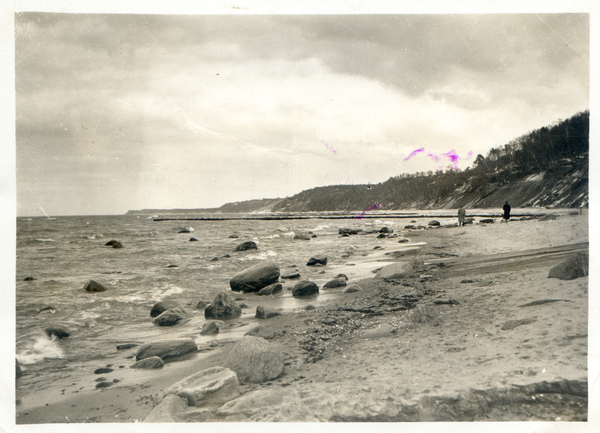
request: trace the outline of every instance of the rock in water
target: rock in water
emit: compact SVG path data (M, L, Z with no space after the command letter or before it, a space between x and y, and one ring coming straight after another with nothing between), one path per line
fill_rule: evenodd
M204 324L200 333L202 335L214 335L219 333L219 327L215 321L209 321Z
M205 308L205 318L209 319L226 320L236 318L241 316L241 307L231 299L226 292L219 292L211 304Z
M570 280L586 276L589 274L589 258L587 253L583 252L579 252L553 268L549 271L548 278L557 278L561 280Z
M199 300L196 306L197 309L204 309L207 305L211 304L210 303L203 300Z
M66 338L70 336L69 332L64 329L64 328L57 326L49 326L44 329L44 330L46 334L50 337L55 337L59 339Z
M379 279L392 279L405 278L411 276L413 272L412 266L407 262L398 262L386 266L379 271L374 278Z
M152 356L144 359L132 364L130 368L139 369L158 369L164 367L164 361L160 357L156 356Z
M281 283L276 283L271 285L270 285L261 289L258 293L258 295L272 295L281 292L283 287Z
M325 256L319 256L315 257L311 257L308 261L306 266L325 265L327 264L327 257Z
M310 240L311 238L310 234L303 232L295 232L294 239L303 240Z
M258 291L263 288L277 282L279 278L280 272L279 266L272 262L267 262L265 263L260 263L242 271L233 276L230 281L230 286L233 291L252 292Z
M186 400L189 406L201 406L209 404L222 404L240 395L238 378L234 372L227 368L219 367L213 367L193 374L168 387L162 392L161 397L163 398L173 394ZM247 338L258 338L256 337L244 337Z
M293 287L292 292L292 296L296 297L317 294L319 293L319 287L315 283L310 281L305 280L299 282Z
M182 307L172 309L168 310L162 313L158 316L153 319L153 323L158 326L171 326L175 325L184 319L187 315L186 311Z
M180 306L177 302L168 300L164 300L166 301L161 301L155 304L154 305L151 310L150 315L153 318L158 316L164 312L168 310L180 307Z
M252 336L261 337L266 339L270 339L274 338L275 334L275 333L272 329L265 326L260 325L248 331L245 335L248 336Z
M237 247L233 250L236 251L256 250L257 250L257 244L253 241L247 241L235 246Z
M257 306L256 313L255 317L259 319L266 319L280 315L282 314L277 310L273 308L262 306Z
M284 357L282 351L262 338L251 336L244 336L233 348L225 361L225 365L237 374L238 379L243 383L261 383L266 381L275 379L282 375L284 371Z
M141 360L153 356L159 356L163 361L170 358L181 356L188 353L194 352L198 349L196 343L191 339L177 339L173 340L167 340L148 343L141 346L136 353L136 360Z
M100 283L97 282L93 280L90 280L85 284L84 289L89 292L102 292L107 290L107 288Z
M328 281L323 287L323 289L330 288L334 288L346 286L346 278L341 277L337 277L332 280Z

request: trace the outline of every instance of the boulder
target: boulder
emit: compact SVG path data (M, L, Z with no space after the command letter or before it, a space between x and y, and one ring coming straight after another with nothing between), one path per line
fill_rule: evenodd
M303 240L310 240L311 238L310 234L309 234L305 232L295 232L294 239Z
M398 243L405 243L409 242L409 239L405 238L400 238L398 241Z
M301 275L297 272L293 273L284 275L281 276L282 279L297 279L301 277Z
M188 407L186 400L176 395L172 394L167 396L155 407L152 410L143 421L145 423L170 423L181 422L181 415Z
M267 262L263 263L260 263L244 270L234 275L230 280L230 286L233 291L252 292L258 291L263 288L277 282L280 274L279 266L272 262Z
M319 293L319 287L313 282L305 280L296 283L292 290L292 296L296 297L305 296L311 295Z
M307 265L308 266L322 265L326 265L327 263L327 256L318 256L316 257L312 257L308 260Z
M52 325L47 327L44 330L46 334L50 337L55 337L58 339L66 338L70 336L69 332L62 327Z
M335 288L340 287L346 286L346 278L341 277L337 277L332 280L331 280L324 284L323 289Z
M284 371L284 356L282 352L278 347L271 344L263 338L251 336L244 336L241 340L236 343L229 354L224 365L236 373L239 380L243 383L261 383L266 381L275 379L282 375Z
M441 225L439 221L435 220L431 220L428 224L428 226L439 226Z
M544 221L555 220L557 219L557 216L553 214L548 214L539 219L540 222Z
M379 233L390 234L388 233L393 233L393 230L392 230L387 227L382 227L379 231Z
M199 300L196 306L197 309L203 309L208 305L211 303L203 300Z
M246 241L236 246L237 247L233 250L235 251L257 250L257 244L253 241Z
M255 317L259 319L266 319L277 316L282 314L279 311L274 308L267 307L263 306L257 306L256 313Z
M175 395L182 398L187 401L187 406L202 406L210 404L222 404L236 397L240 394L238 378L235 372L227 368L218 366L203 370L185 378L166 388L158 398L163 399L170 395ZM243 337L246 338L258 338L256 337Z
M180 307L180 306L177 302L168 300L164 300L166 301L161 301L155 304L154 305L151 310L150 315L153 318L158 316L164 312L168 310Z
M494 219L492 218L483 218L485 219L481 219L480 222L481 223L487 224L494 223Z
M356 284L352 284L350 285L349 285L343 289L342 293L351 293L360 291L364 290L358 285Z
M392 279L405 278L411 276L413 272L412 266L407 262L397 262L384 267L378 272L374 278L379 279Z
M191 237L189 240L190 242L194 241L198 241L199 240L194 237Z
M209 321L204 324L200 333L202 335L214 335L219 333L219 327L215 321Z
M29 276L27 277L26 277L22 280L25 281L33 281L38 279L33 277Z
M112 246L116 243L119 243L119 241L115 240L111 240L109 241L104 245L107 246Z
M160 357L163 361L172 358L184 355L188 353L194 352L198 350L196 343L191 339L176 339L172 340L167 340L148 343L141 346L137 351L135 356L137 361L154 356Z
M240 238L239 237L239 235L235 234L232 234L227 237L234 239Z
M163 368L165 364L163 360L157 356L152 356L147 358L146 358L136 362L130 366L130 368L139 369L156 369Z
M465 218L464 222L465 226L467 224L473 224L475 220L473 219L475 218Z
M258 293L258 295L272 295L281 292L283 287L281 283L275 283L261 289Z
M566 260L554 267L549 271L548 278L557 278L561 280L570 280L582 277L588 276L589 272L589 258L587 253L583 252L578 253L573 255Z
M114 248L123 248L123 246L120 242L116 241L112 244L113 249Z
M275 334L275 333L272 329L265 326L260 325L256 327L255 327L247 332L246 333L245 335L250 336L261 337L266 339L270 339L274 338Z
M408 224L410 225L406 225L405 224L404 229L417 229L415 228L417 227L412 224Z
M206 319L226 320L236 318L241 316L241 307L231 299L226 292L220 292L214 299L212 303L204 309Z
M378 239L383 238L387 238L388 236L388 235L384 233L381 233L377 235L377 237Z
M359 233L363 231L363 229L359 229L343 228L339 228L338 233L341 235L354 235Z
M85 284L84 289L89 292L102 292L107 290L107 288L100 283L97 282L93 280L90 280Z
M184 228L180 230L177 232L181 234L182 232L183 234L190 233L190 230L186 228Z
M334 278L342 278L347 281L348 279L348 278L345 274L341 273L339 274Z
M159 315L153 319L153 324L160 326L171 326L175 325L187 317L187 313L181 306L176 308L167 310Z

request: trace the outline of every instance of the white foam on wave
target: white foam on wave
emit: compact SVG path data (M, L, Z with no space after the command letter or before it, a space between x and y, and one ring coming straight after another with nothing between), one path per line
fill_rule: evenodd
M269 250L268 251L255 254L251 254L244 257L241 257L237 260L241 261L256 260L267 260L270 258L275 257L278 255L275 251Z
M320 226L319 226L310 230L311 231L322 231L322 230L330 228L331 227L326 225L322 225Z
M45 359L58 358L64 358L63 352L56 340L55 337L51 338L45 335L39 335L33 340L33 344L29 347L24 348L21 352L16 354L16 357L20 364L25 365L35 364L41 362Z
M289 232L287 232L282 235L285 236L291 237L295 236L295 232L291 231Z
M38 238L40 239L36 239L36 241L43 242L55 242L55 240L50 238Z
M279 238L280 236L276 234L275 235L267 236L263 237L263 239L272 239Z

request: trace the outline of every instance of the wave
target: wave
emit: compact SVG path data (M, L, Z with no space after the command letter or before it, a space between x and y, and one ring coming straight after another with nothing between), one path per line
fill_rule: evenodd
M47 359L57 358L60 359L64 358L64 354L55 337L50 338L44 334L40 334L33 337L30 341L26 342L24 347L15 355L21 365L27 365L39 363Z

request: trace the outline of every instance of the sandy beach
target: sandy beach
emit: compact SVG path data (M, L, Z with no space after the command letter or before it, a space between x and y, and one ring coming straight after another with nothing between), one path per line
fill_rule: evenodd
M588 276L566 281L547 277L550 269L578 251L588 252L588 215L565 215L545 222L538 219L498 223L400 231L415 248L407 248L395 238L373 239L377 248L371 257L350 257L345 265L351 282L363 289L353 293L342 293L343 286L297 301L278 316L267 319L233 319L219 336L199 343L199 351L168 363L160 370L131 370L135 348L123 351L123 360L104 376L114 384L104 389L95 389L97 375L85 374L78 383L66 384L59 394L50 390L16 401L16 424L143 422L159 402L160 392L170 385L196 372L222 365L229 352L246 331L259 323L275 331L270 343L281 348L285 357L285 372L280 378L259 384L240 384L241 395L235 402L183 410L164 422L213 422L440 421L585 421L588 415ZM395 261L410 262L415 272L407 278L387 280L373 279L373 271ZM253 313L259 304L278 308L277 295L268 297L231 293L237 302L244 302ZM198 330L190 330L190 336L198 337Z

